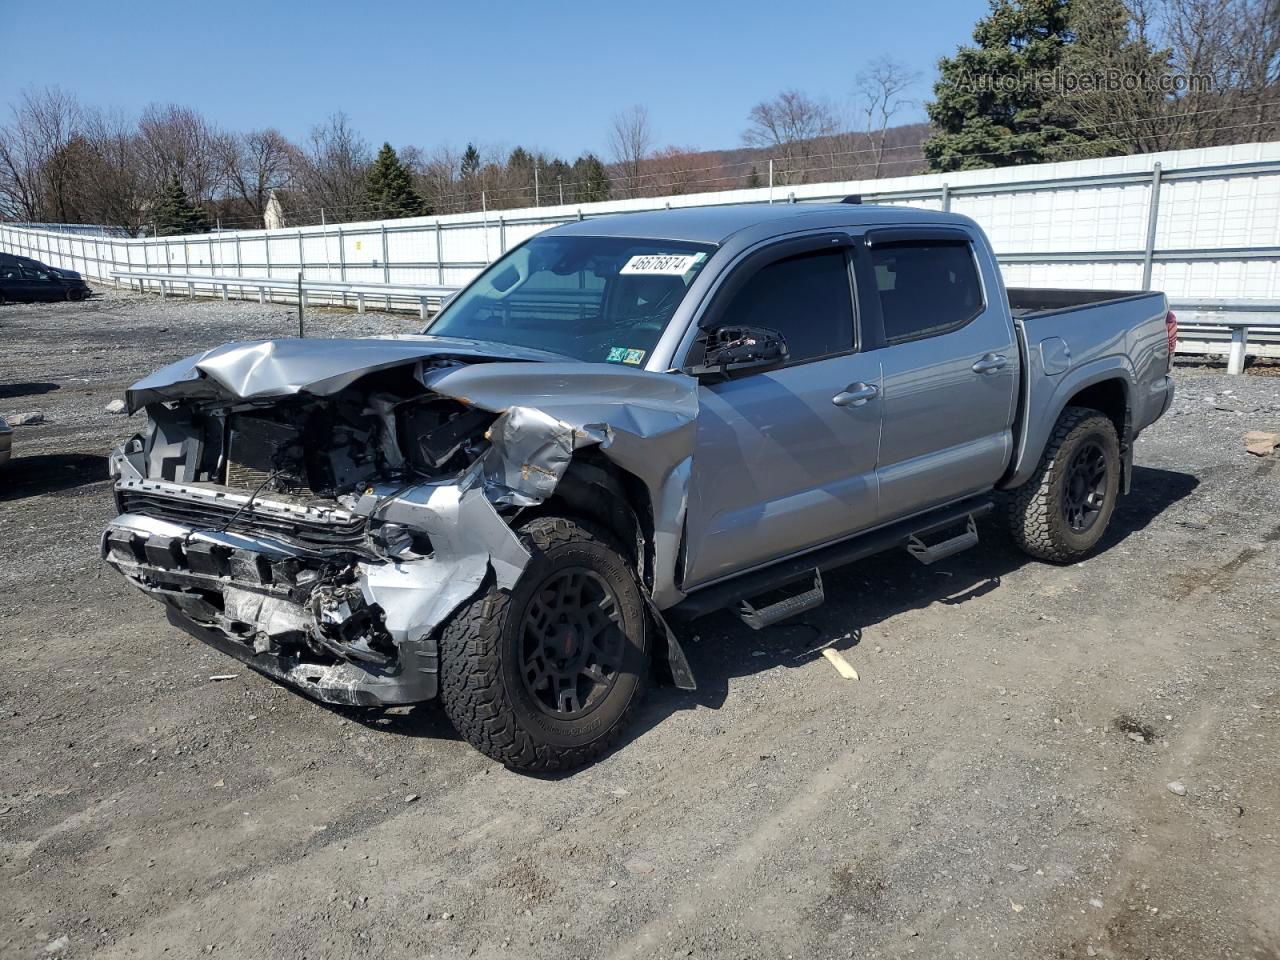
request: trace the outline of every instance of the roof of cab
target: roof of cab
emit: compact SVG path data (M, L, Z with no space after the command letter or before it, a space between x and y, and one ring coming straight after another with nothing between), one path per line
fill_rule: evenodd
M967 223L967 218L958 215L901 206L830 203L816 204L745 204L687 207L662 210L619 214L573 222L556 228L552 232L565 235L673 240L721 245L732 235L746 229L768 225L783 233L810 228L859 226L884 223L941 222Z

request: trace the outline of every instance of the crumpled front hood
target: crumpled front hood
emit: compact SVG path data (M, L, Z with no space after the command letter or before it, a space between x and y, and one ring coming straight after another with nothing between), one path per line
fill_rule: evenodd
M303 393L320 396L335 394L363 376L378 370L434 358L527 361L564 361L560 355L534 349L481 341L421 335L348 339L285 339L232 342L168 365L134 384L125 394L130 414L152 402L185 399L251 399L284 396Z

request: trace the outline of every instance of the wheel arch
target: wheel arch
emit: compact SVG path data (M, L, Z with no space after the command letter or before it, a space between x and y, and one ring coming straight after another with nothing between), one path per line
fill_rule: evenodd
M694 682L682 649L652 599L656 572L655 517L650 490L645 482L609 459L597 448L586 448L576 452L568 469L559 482L553 495L531 511L530 515L562 515L591 521L613 535L626 551L637 572L641 590L646 597L653 642L653 666L665 665L665 681L689 690Z
M1006 489L1016 488L1025 483L1034 472L1056 423L1068 406L1078 406L1097 410L1107 416L1115 426L1120 442L1122 461L1122 492L1128 492L1132 469L1132 448L1133 372L1127 358L1116 356L1083 366L1067 373L1045 401L1031 412L1013 465L999 487ZM1047 386L1053 383L1053 379L1043 377L1041 381Z
M555 515L574 516L591 521L613 534L628 552L639 573L642 586L652 588L653 513L648 490L644 483L603 456L594 447L576 451L568 469L560 479L552 496L530 511L531 515Z

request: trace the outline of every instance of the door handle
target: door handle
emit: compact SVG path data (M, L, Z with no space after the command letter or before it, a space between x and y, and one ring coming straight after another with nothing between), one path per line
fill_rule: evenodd
M987 374L995 373L1007 365L1008 361L1007 357L1003 355L992 353L987 353L979 360L973 364L971 369L976 373Z
M832 404L843 407L854 406L861 406L878 395L879 389L874 385L861 382L856 382L848 385L846 389L832 398Z

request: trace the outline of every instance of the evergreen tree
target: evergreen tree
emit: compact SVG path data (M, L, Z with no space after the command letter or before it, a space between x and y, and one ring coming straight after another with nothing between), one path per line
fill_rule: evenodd
M473 143L468 143L461 160L459 173L462 179L466 180L477 175L481 166L481 162L479 152Z
M174 236L187 234L208 232L209 227L207 218L203 209L191 203L178 177L174 175L158 198L153 213L156 234L160 236Z
M574 194L572 184L574 177L572 168L563 160L557 157L545 162L543 169L543 184L542 191L544 204L558 204L562 202L568 202Z
M1088 140L1077 121L1064 107L1060 96L1048 82L1062 65L1067 46L1073 39L1069 24L1070 0L990 0L991 13L975 25L975 46L961 46L954 57L940 60L934 100L926 106L935 131L923 148L931 170L942 171L1042 162L1072 158L1071 148Z
M429 215L431 210L413 187L412 176L389 143L384 143L366 176L366 203L369 215L375 219L390 219L406 217Z
M610 187L608 174L601 160L592 153L587 153L575 160L572 171L573 178L576 183L576 202L599 202L609 199Z

